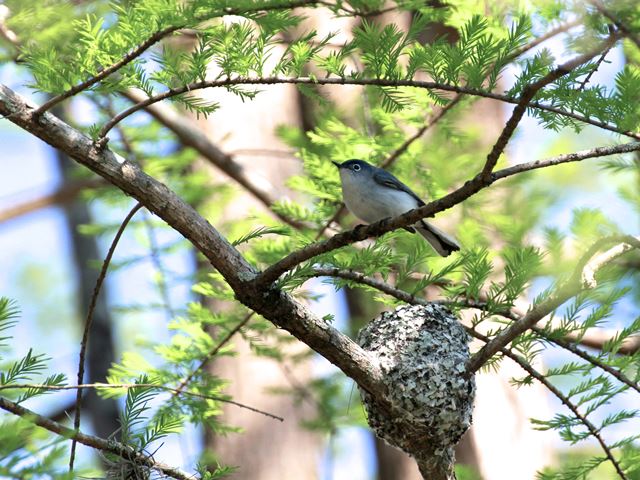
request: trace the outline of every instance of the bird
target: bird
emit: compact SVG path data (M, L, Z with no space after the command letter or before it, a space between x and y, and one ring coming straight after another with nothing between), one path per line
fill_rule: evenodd
M339 169L344 203L351 213L364 222L373 223L386 218L394 217L426 204L407 186L393 175L385 170L358 159L352 159L340 163L331 161ZM422 235L440 256L446 257L455 251L460 250L460 246L454 238L431 224L421 219L412 226L404 227L408 231Z

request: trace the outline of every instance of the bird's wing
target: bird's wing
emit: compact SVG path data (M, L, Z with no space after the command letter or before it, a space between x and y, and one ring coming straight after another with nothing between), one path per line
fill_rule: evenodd
M410 188L405 185L392 174L382 169L378 169L378 170L374 172L373 178L376 183L383 186L396 190L403 191L409 194L417 201L419 206L426 205Z

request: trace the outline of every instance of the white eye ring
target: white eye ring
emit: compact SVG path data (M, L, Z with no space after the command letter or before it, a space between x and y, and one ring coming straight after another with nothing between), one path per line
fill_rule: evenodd
M353 165L353 170L355 171L359 171L361 170L361 166L357 164Z

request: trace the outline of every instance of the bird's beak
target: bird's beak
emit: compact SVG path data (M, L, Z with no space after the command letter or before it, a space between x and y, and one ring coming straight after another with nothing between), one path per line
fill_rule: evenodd
M339 169L341 168L341 164L337 162L333 161L331 162Z

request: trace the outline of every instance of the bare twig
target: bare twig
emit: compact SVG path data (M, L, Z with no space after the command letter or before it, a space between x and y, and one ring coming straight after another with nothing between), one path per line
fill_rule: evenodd
M97 301L98 296L105 278L108 267L115 251L117 245L126 227L131 219L143 206L141 203L137 203L131 210L125 218L119 228L112 242L104 261L93 292L86 317L80 349L78 366L77 383L82 384L84 379L85 365L85 357L88 344L90 330L93 318L93 314ZM80 427L81 415L82 389L78 389L76 396L76 406L74 414L74 430L78 431ZM76 440L72 439L69 464L69 470L73 471L76 447Z
M54 391L79 390L92 389L125 389L144 388L161 390L171 392L175 395L181 394L207 400L211 400L234 405L283 422L284 418L270 413L224 397L209 395L151 383L121 383L117 384L99 383L68 385L25 384L20 384L0 385L0 390L35 389Z
M0 397L0 408L23 418L28 421L53 433L90 447L96 449L114 454L124 459L157 471L167 476L180 480L193 480L193 476L182 471L157 461L141 452L136 451L133 447L111 440L107 440L97 437L85 434L79 431L71 429L27 409L22 406L3 397Z
M560 155L546 159L519 164L496 171L492 175L495 180L501 179L523 172L571 162L581 161L587 159L640 151L640 142L630 142L632 143L622 144L612 146L598 147L591 149Z
M603 52L599 58L596 62L593 67L580 84L577 91L583 91L590 80L600 67L602 63L605 59L607 55L610 51L612 46Z

